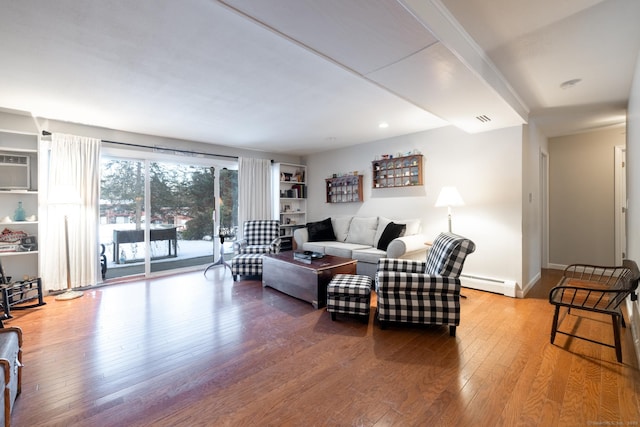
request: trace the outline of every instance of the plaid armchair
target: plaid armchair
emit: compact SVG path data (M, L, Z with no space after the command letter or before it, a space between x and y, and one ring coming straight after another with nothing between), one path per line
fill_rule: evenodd
M280 248L281 240L279 236L279 220L252 220L244 222L243 229L243 238L234 242L233 248L235 255L244 254L263 254L276 253L280 252Z
M456 327L460 320L460 291L461 283L459 278L466 256L475 251L475 244L469 239L450 233L441 233L434 242L425 261L383 258L379 260L376 276L376 287L378 306L376 315L382 329L386 328L386 322L400 322L425 324L448 325L451 336L455 336Z

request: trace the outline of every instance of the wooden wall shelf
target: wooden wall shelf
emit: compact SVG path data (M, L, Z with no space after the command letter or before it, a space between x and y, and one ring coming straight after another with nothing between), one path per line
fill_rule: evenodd
M419 186L423 185L423 156L419 154L407 156L373 161L372 166L373 176L372 183L373 189L382 188L392 188L414 186Z
M363 175L346 175L339 177L326 179L326 203L340 203L363 202Z

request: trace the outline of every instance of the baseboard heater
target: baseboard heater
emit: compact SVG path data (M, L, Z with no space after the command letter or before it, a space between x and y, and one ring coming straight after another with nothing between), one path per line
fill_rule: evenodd
M517 282L510 280L503 280L478 276L474 275L461 274L460 279L461 277L462 286L469 288L496 293L515 298L517 295Z

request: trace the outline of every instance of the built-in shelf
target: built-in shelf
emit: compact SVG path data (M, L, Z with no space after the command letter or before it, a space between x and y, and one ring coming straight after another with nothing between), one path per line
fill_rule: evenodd
M18 279L25 277L39 277L39 252L36 248L39 228L39 221L15 221L15 212L20 204L23 209L26 217L33 216L39 219L38 188L38 135L0 130L0 231L15 232L24 232L33 244L26 240L0 241L0 257L4 261L2 265L6 275ZM35 250L26 250L31 246Z
M302 227L306 224L307 198L306 171L306 166L297 164L279 163L275 163L273 170L273 183L276 190L276 199L274 202L274 215L279 219L280 223L281 250L289 250L293 249L293 233L296 228Z

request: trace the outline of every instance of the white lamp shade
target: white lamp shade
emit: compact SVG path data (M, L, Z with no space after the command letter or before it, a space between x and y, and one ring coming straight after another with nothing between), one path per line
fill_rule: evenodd
M458 191L456 187L452 186L444 186L441 190L435 204L435 207L448 207L463 206L464 202Z

